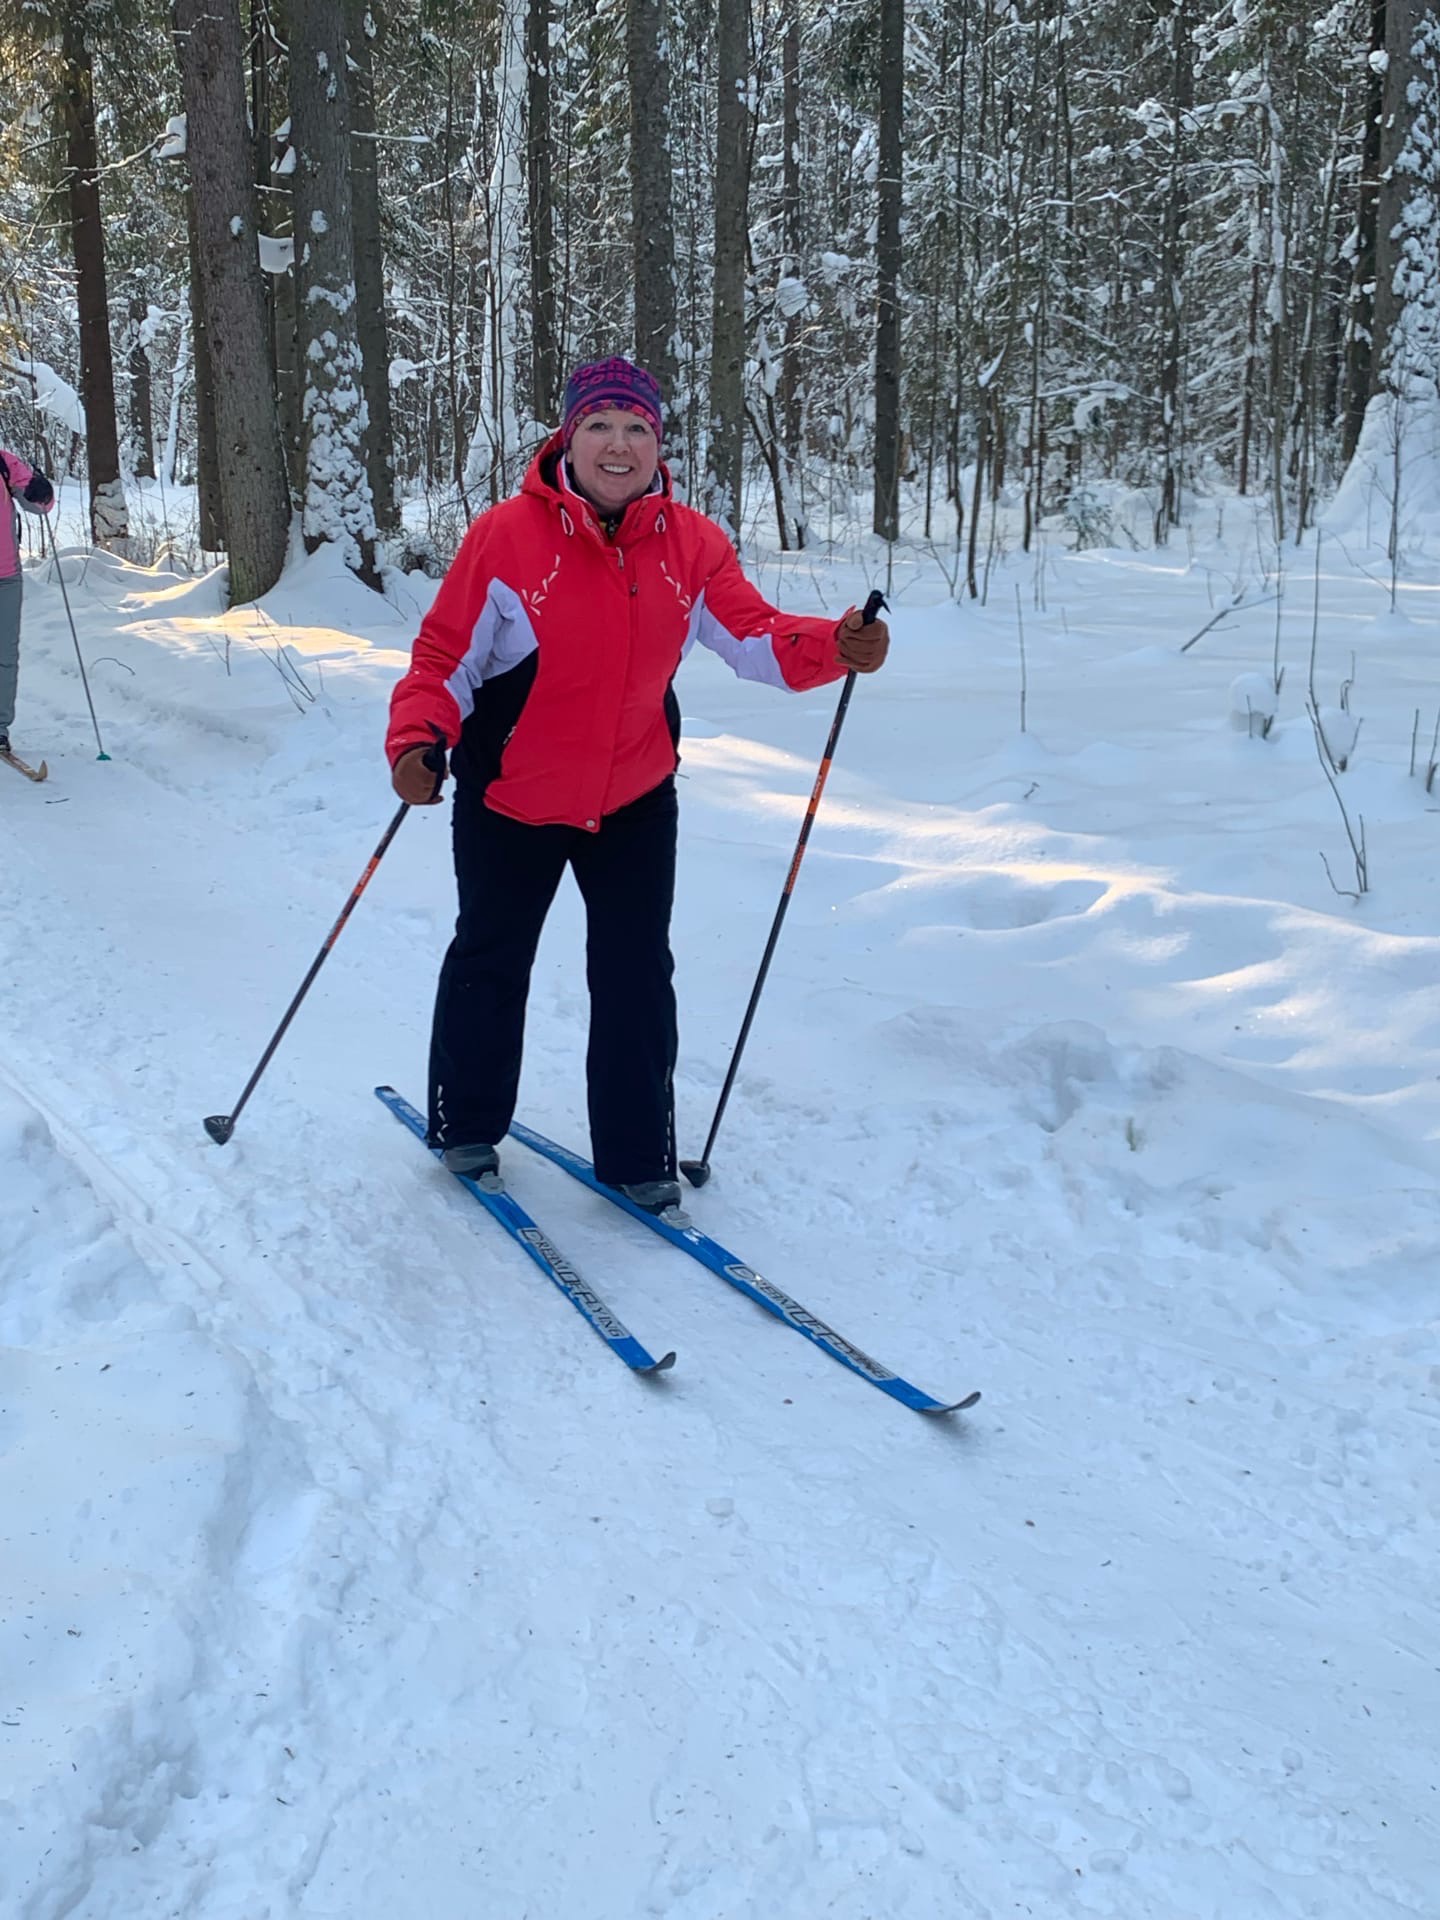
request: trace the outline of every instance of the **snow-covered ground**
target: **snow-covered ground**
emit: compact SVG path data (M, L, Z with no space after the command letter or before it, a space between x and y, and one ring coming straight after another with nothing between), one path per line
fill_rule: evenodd
M394 808L380 756L384 704L429 587L401 582L387 607L317 557L251 611L221 614L219 588L72 552L66 571L110 760L98 763L57 586L29 576L17 747L51 766L44 787L0 771L0 1905L6 1920L964 1920L1105 1914L1131 1920L1434 1920L1440 1883L1440 1604L1435 1520L1440 1429L1440 790L1422 779L1440 696L1440 572L1412 564L1392 616L1374 553L1321 546L1318 703L1364 721L1339 793L1365 832L1371 892L1354 903L1355 863L1305 715L1315 549L1290 554L1286 589L1180 646L1264 570L1234 505L1223 541L1055 557L1001 568L985 609L954 605L932 560L896 572L891 666L859 689L698 1219L853 1339L936 1392L985 1391L974 1414L940 1425L909 1415L546 1165L508 1150L513 1188L674 1373L641 1384L369 1094L386 1079L420 1098L430 997L452 910L444 812L410 818L226 1149L199 1122L231 1103ZM681 896L682 1150L701 1145L835 701L741 686L707 655L687 665ZM533 995L523 1111L548 1132L583 1143L581 917L568 890L547 929ZM858 561L768 557L761 581L786 603L840 611L870 584ZM1268 736L1248 720L1271 672L1278 606L1284 681ZM1024 619L1027 730L1021 733L1017 585Z

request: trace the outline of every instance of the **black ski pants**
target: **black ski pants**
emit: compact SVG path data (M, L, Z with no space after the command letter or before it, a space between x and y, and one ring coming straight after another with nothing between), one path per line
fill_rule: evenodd
M603 820L598 831L523 824L485 807L482 794L457 783L452 819L459 903L456 932L442 965L432 1033L429 1126L432 1145L499 1143L509 1128L517 1102L527 995L541 929L567 864L573 869L587 912L587 973L591 1005L587 1076L592 1155L598 1177L610 1185L676 1177L673 1080L678 1041L669 927L674 891L678 808L673 778Z

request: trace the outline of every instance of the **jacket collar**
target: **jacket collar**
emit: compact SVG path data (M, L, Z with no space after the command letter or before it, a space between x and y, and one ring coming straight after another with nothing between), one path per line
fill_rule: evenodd
M563 435L557 431L538 449L522 483L522 492L543 499L552 510L558 510L571 525L585 528L597 539L605 541L604 522L599 510L571 482L565 461ZM664 508L671 498L671 475L662 460L650 490L625 508L614 537L617 542L628 542L664 527Z

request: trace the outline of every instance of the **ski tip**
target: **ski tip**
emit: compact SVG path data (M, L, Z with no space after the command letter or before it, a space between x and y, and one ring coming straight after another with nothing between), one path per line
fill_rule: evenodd
M933 1405L918 1410L933 1416L941 1416L966 1411L973 1407L980 1401L982 1396L980 1390L974 1390L967 1395L954 1403Z
M48 779L48 763L42 761L37 769L10 751L2 751L0 755L0 760L11 766L31 782L38 783Z
M653 1363L651 1367L643 1370L648 1374L655 1375L668 1372L674 1367L676 1360L676 1355L675 1351L670 1351Z
M203 1125L208 1135L218 1144L226 1144L233 1134L235 1123L230 1115L212 1115L204 1119Z

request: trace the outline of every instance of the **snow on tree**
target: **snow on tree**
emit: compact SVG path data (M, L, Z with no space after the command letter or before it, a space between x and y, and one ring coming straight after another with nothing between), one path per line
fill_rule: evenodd
M1424 7L1411 24L1404 94L1407 119L1402 143L1393 163L1397 217L1389 237L1393 253L1392 288L1396 309L1386 344L1386 362L1393 381L1403 390L1410 382L1419 382L1428 400L1440 396L1440 17Z
M306 544L311 552L326 540L340 546L348 563L371 584L378 585L375 554L377 532L365 457L368 416L357 327L349 153L351 126L343 8L339 0L306 0L291 15L290 90L296 164L293 180L302 389L301 422L303 457L302 525Z
M241 25L236 0L175 0L175 17L189 128L185 151L191 183L191 229L198 278L195 335L197 403L201 409L212 408L216 455L202 472L202 483L218 493L230 565L229 585L232 601L250 601L273 586L285 561L290 505L270 371L259 258L255 239L253 146L246 116ZM167 435L168 457L173 461L174 419ZM202 519L202 541L210 530Z
M362 318L385 321L390 339L362 346L367 414L387 389L393 418L366 468L428 498L435 546L452 548L467 513L512 485L535 423L551 423L559 374L577 359L635 347L667 377L671 454L681 486L696 492L720 420L725 502L765 474L785 540L872 522L877 450L898 452L902 516L956 549L977 593L1000 545L1086 524L1105 489L1133 489L1135 538L1160 537L1213 486L1265 494L1275 529L1300 534L1334 487L1386 370L1399 259L1410 260L1403 351L1425 364L1426 124L1404 92L1425 73L1426 0L1254 0L1208 8L1192 0L1067 0L1063 9L971 0L906 0L898 374L900 432L876 407L870 367L894 257L894 205L887 205L881 255L880 0L752 0L720 95L715 8L690 0L446 0L319 0L302 8L256 0L245 45L265 218L247 232L284 238L285 191L317 137L281 90L359 91L366 56L378 67L371 126L352 97L346 136L355 227L364 161L366 285L337 252L337 195L302 179L296 272L267 275L277 390L309 523L363 544L369 522L344 474L363 436L350 338ZM0 236L25 279L16 335L82 392L81 327L52 195L65 183L52 117L62 17L84 19L95 81L98 214L116 273L107 298L112 327L144 306L179 315L189 258L184 202L155 155L181 155L188 132L161 13L134 0L33 0L0 16L0 109L15 132L0 180ZM178 392L177 459L192 472L213 382L190 379L187 355ZM171 413L176 364L155 362L157 421ZM144 369L121 354L117 405ZM388 390L391 361L414 371ZM722 103L726 161L715 165Z
M526 211L523 115L528 83L526 55L526 0L504 0L499 15L500 45L494 73L495 130L494 149L485 205L487 236L477 416L466 461L465 478L468 489L483 490L492 505L512 489L521 448L514 389L518 360L517 302L523 297L526 281Z
M1328 526L1352 528L1363 520L1375 540L1383 539L1391 566L1392 602L1406 548L1422 534L1440 537L1440 19L1420 0L1391 0L1385 61L1387 165L1382 176L1376 253L1378 281L1374 305L1377 340L1376 385L1344 483L1327 517Z

